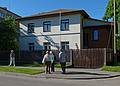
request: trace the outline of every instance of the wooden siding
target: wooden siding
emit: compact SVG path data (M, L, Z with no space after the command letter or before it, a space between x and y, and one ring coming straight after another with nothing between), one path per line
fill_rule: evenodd
M113 31L111 27L109 26L96 26L94 27L85 27L84 30L85 33L88 33L88 48L112 48L113 46L112 47L113 43L113 38L112 40L113 35L112 31ZM99 30L99 40L96 41L92 40L92 30Z

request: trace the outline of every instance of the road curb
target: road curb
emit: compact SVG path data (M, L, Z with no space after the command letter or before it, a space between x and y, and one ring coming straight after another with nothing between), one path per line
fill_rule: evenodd
M55 76L47 75L49 76L45 75L47 76L43 75L39 74L41 75L31 75L18 73L5 72L1 72L0 75L3 74L1 75L8 76L6 75L11 76L19 77L17 76L23 77L36 78L41 79L39 78L52 79L60 79L73 80L86 80L99 79L106 79L111 78L120 77L120 74L112 75L107 76L93 77L67 77L63 76L65 77L59 76Z

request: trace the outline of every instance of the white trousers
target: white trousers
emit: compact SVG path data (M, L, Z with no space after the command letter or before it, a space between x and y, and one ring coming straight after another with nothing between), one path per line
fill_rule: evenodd
M14 67L15 65L15 58L14 57L10 57L10 62L9 66L13 65L12 64L12 62Z

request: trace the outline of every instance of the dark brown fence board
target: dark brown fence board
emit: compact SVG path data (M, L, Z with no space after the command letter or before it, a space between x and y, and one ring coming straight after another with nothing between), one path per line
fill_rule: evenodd
M103 66L104 64L104 58L108 59L112 57L109 57L112 55L109 55L113 52L107 53L106 49L101 49L97 48L99 49L95 48L97 49L87 49L73 50L73 63L74 67L78 67L89 68L98 68ZM106 52L106 57L105 55Z

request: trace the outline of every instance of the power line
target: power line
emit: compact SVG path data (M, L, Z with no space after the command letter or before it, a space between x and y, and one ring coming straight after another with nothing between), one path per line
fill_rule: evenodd
M8 9L11 10L11 0L9 0L8 3Z

